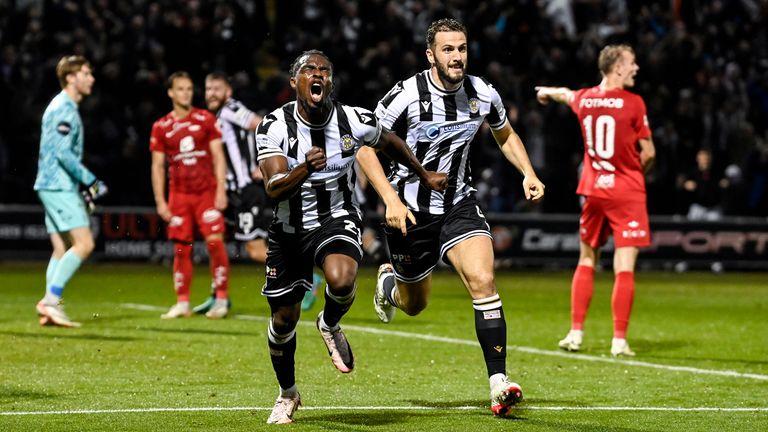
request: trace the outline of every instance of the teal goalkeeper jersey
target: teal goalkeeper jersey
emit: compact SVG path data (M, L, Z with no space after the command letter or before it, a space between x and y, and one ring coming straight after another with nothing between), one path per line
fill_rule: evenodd
M95 181L96 177L81 163L84 149L83 128L77 104L63 91L54 97L44 112L42 123L37 177L34 186L34 190L73 191L77 191L80 184L89 185Z

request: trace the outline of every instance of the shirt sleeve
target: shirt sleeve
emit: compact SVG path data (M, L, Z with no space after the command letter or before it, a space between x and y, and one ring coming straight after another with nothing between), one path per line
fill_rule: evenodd
M206 113L205 126L208 131L208 143L214 140L222 138L222 133L217 123L216 117L209 113Z
M573 99L568 105L573 112L578 115L578 109L581 98L585 90L586 89L580 89L575 91L574 90L574 95Z
M51 135L58 163L67 173L72 178L82 184L89 185L96 181L95 175L82 164L81 159L76 150L78 137L82 132L79 116L76 112L62 110L61 112L56 114L52 123L55 129Z
M219 114L219 118L225 121L227 121L244 129L248 129L254 116L254 113L241 104L237 104L226 104L221 110Z
M258 160L260 161L267 158L277 156L285 156L282 144L285 139L287 134L284 127L280 127L284 124L278 121L274 114L269 114L262 121L256 131L256 144L258 151Z
M637 114L633 120L634 124L633 125L637 134L637 139L646 139L651 137L651 131L647 117L646 106L642 98L637 95L636 100Z
M353 132L358 141L373 148L377 148L380 146L379 141L382 131L382 126L374 114L370 111L363 108L356 107L351 109L353 110L357 121L353 123Z
M404 84L402 81L397 83L377 105L375 115L378 119L380 126L388 130L392 130L393 126L400 116L407 110L409 103L407 93L404 88Z
M150 151L165 152L165 141L162 132L161 128L158 122L155 122L152 127L150 138L150 144L149 142Z
M494 130L500 130L507 122L506 109L502 99L498 92L492 84L488 84L491 98L491 104L490 111L487 117L489 126Z

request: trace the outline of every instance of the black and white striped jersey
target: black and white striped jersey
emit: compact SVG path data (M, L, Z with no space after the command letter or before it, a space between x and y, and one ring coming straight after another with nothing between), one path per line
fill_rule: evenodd
M326 168L312 173L301 186L300 192L275 205L273 223L280 223L284 232L294 233L298 230L311 230L317 228L327 219L346 216L352 214L361 217L358 203L354 191L356 180L354 165L356 152L363 145L377 147L381 132L381 126L372 112L362 108L347 106L335 101L333 111L325 123L321 125L311 125L304 121L297 112L297 102L291 102L265 116L257 130L256 140L259 154L258 160L279 156L287 158L289 170L304 162L306 153L313 145L324 149L327 161Z
M430 71L426 70L396 84L379 103L375 113L384 129L392 130L402 124L407 126L406 142L426 170L448 173L448 188L443 192L432 191L420 184L418 177L407 167L396 163L389 181L410 210L439 215L474 191L469 164L470 143L486 118L494 131L502 128L507 122L506 111L500 96L494 87L483 78L467 75L459 89L447 91L437 86L431 78Z
M222 133L222 138L224 146L227 166L226 183L228 191L238 191L249 184L253 182L251 173L258 168L257 161L257 151L253 131L247 130L255 114L247 108L240 101L230 98L217 112L218 125Z

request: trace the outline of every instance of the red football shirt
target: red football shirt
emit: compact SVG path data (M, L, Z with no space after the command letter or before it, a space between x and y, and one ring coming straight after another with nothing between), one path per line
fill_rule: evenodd
M633 201L645 201L646 197L644 174L639 155L639 139L652 137L648 123L645 104L640 96L623 89L603 90L598 86L577 90L570 106L579 119L584 141L584 163L577 193L586 196Z
M169 190L171 194L175 191L182 193L196 193L206 190L216 188L216 181L210 147L210 141L221 138L221 133L216 123L216 117L204 109L193 108L189 115L178 120L172 112L159 119L153 124L150 141L150 150L165 153L168 164Z

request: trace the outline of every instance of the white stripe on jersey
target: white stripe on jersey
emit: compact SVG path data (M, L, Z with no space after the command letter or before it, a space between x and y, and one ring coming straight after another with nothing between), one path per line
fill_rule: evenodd
M255 114L245 107L240 101L230 98L221 108L217 114L218 124L221 130L226 156L227 173L226 178L227 190L236 191L253 182L251 172L258 168L256 158L257 154L253 132L248 131L247 128Z
M469 145L485 119L495 131L506 125L506 112L500 96L493 86L482 78L467 75L460 88L453 91L445 91L432 82L430 71L425 70L397 84L379 103L375 112L383 128L391 130L404 120L407 127L406 143L427 170L448 173L448 187L445 192L430 191L421 184L413 172L403 165L397 166L390 180L409 209L439 215L471 193L475 191L469 170Z
M324 148L327 161L325 169L312 173L301 186L301 191L290 198L276 204L273 221L281 224L284 232L292 233L298 230L311 230L319 227L324 219L340 217L355 214L360 217L360 211L354 191L355 183L354 163L357 150L363 145L377 146L381 133L381 127L372 112L362 108L347 106L337 102L328 120L321 126L306 124L296 111L296 102L291 102L265 116L257 131L258 160L279 156L287 158L289 170L304 162L306 153L313 146Z

